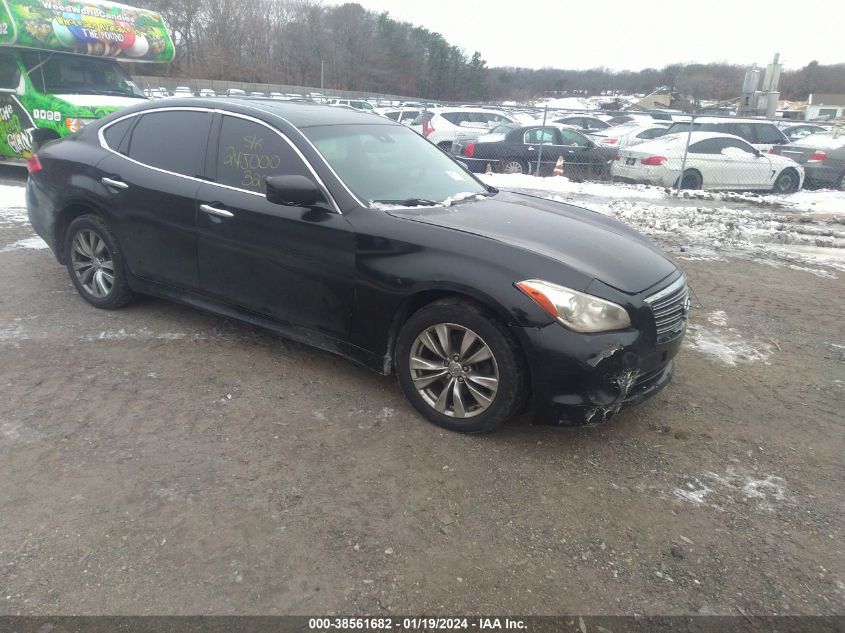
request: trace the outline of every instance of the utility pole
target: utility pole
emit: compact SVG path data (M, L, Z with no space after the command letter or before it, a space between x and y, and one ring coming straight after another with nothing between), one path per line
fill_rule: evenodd
M324 62L325 61L321 60L321 70L320 83L321 93L323 92L324 88Z

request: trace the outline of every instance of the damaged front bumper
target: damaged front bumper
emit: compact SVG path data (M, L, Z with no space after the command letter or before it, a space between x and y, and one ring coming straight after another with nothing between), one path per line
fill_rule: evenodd
M641 332L634 330L588 335L574 333L554 323L546 327L523 330L531 348L530 361L532 380L534 424L567 426L599 423L607 420L624 408L641 402L664 388L671 380L674 367L673 360L680 348L683 337L683 331L673 339L658 345L647 340Z

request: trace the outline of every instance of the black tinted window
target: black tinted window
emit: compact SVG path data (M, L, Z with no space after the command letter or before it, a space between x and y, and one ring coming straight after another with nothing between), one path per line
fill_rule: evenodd
M264 193L266 177L276 175L298 175L311 176L303 162L286 141L279 134L265 126L246 120L226 115L221 128L217 164L217 182L230 186Z
M468 113L462 112L451 112L449 113L442 113L441 116L445 119L451 123L455 125L459 125L463 122L468 120Z
M756 142L762 144L780 144L784 143L784 138L782 133L773 124L757 124L754 126L756 134Z
M188 176L202 175L205 154L212 115L206 112L179 111L144 113L133 130L128 152L129 157L144 164Z
M132 125L137 119L137 117L130 117L109 126L103 133L106 143L112 150L119 151L122 142Z
M723 147L722 139L707 139L694 143L689 146L689 152L699 154L720 154Z
M10 52L0 51L0 88L7 89L14 89L18 87L20 76L20 71L15 56Z

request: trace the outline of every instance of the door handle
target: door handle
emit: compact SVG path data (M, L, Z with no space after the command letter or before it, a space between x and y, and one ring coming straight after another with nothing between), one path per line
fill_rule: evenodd
M208 214L224 218L230 218L234 217L234 214L227 210L214 207L210 205L204 204L200 204L200 210Z
M124 190L129 188L128 184L120 180L117 180L106 177L102 177L101 181L104 185L118 189Z

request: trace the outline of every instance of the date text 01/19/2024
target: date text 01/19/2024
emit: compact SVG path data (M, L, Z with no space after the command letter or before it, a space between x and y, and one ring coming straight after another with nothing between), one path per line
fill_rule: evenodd
M308 629L314 631L351 630L375 631L380 630L449 630L522 630L526 628L525 622L519 619L490 617L467 618L407 617L397 618L385 617L343 617L339 618L310 618L308 622Z

